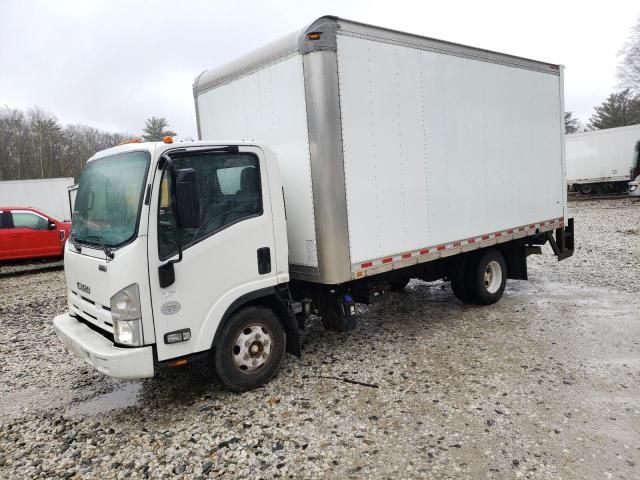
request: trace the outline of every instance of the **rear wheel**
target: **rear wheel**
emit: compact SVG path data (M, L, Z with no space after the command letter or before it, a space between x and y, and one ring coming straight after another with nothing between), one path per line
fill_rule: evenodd
M593 189L592 185L588 184L583 184L579 186L580 190L580 194L581 193L585 195L588 195L593 193Z
M464 303L474 303L474 299L471 290L468 276L469 268L468 269L469 260L465 258L462 258L453 269L452 273L450 275L451 287L455 296Z
M214 354L214 359L216 371L223 384L229 389L235 391L246 391L264 384L274 377L282 364L286 348L286 336L283 326L271 309L259 306L251 306L234 313L225 325L216 343Z
M392 291L402 291L406 287L410 280L410 278L402 278L400 279L394 279L389 281L390 289Z
M475 260L468 265L469 271L469 290L475 302L484 305L489 305L498 301L503 294L506 285L507 271L506 263L501 253L497 250L491 249L478 256Z

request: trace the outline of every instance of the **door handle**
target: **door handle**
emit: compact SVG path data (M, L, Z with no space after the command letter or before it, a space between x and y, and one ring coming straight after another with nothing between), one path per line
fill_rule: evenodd
M262 247L257 250L257 256L258 270L259 274L265 274L271 272L271 264L270 247Z

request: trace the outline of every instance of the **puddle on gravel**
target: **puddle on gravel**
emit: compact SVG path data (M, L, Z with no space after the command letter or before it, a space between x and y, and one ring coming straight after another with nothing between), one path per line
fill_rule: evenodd
M67 414L71 416L91 416L115 410L127 408L136 404L142 389L142 383L128 383L122 387L111 392L103 394L89 400L82 402L71 407L67 410Z

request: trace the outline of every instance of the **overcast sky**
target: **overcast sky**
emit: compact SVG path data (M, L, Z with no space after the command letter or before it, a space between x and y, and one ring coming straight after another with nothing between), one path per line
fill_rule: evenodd
M566 108L576 113L583 122L616 86L615 70L619 52L640 12L640 0L576 1L422 1L385 0L381 1L279 1L115 0L71 1L0 0L0 105L25 109L37 105L55 114L62 123L81 123L114 131L139 134L146 118L163 115L180 135L197 137L191 85L195 76L204 69L219 65L309 23L319 16L331 14L364 22L474 46L565 65L565 88Z

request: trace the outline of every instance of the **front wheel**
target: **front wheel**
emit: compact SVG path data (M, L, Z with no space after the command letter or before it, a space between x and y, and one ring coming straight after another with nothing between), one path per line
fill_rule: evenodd
M506 285L507 271L506 263L502 254L497 250L491 249L476 258L469 266L469 288L474 301L483 305L489 305L497 302L502 296Z
M266 383L274 377L282 364L286 348L286 336L283 326L271 309L259 306L251 306L234 313L225 325L216 343L214 353L214 359L216 371L220 379L227 388L234 391L244 391L252 389Z

